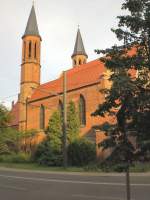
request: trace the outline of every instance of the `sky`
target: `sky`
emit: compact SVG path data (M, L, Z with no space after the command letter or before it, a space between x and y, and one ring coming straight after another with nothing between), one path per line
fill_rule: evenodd
M78 25L80 25L81 33L86 51L88 55L88 61L96 59L99 57L94 51L94 49L104 49L119 43L115 36L111 31L111 28L116 27L118 22L116 18L117 16L122 14L121 6L124 0L35 0L35 7L39 31L42 38L41 61L42 68L41 69L41 82L44 83L56 78L60 75L62 71L72 67L72 62L71 57L74 48ZM0 54L0 103L4 103L5 105L10 106L12 100L17 100L17 94L19 93L22 46L22 37L24 33L33 2L32 0L0 0Z

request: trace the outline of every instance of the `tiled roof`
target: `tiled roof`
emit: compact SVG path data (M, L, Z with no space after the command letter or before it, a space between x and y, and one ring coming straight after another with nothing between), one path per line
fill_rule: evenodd
M11 121L10 126L18 126L19 124L19 103L17 102L12 108L10 115L11 113Z
M100 82L102 76L105 69L104 64L98 60L96 60L89 62L89 63L78 66L71 69L66 72L67 76L67 89L68 91L80 88L81 87L87 86L95 83ZM34 92L30 100L30 101L38 99L52 95L54 93L62 93L63 91L63 76L61 76L61 77L53 81L40 85Z

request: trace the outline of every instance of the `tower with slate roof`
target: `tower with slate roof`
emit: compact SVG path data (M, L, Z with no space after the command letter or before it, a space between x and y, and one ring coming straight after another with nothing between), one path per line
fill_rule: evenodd
M22 54L21 75L20 91L19 102L19 129L23 131L27 129L27 111L28 109L26 105L27 105L27 101L31 96L33 92L33 88L37 88L40 84L40 67L41 69L40 61L41 41L41 39L38 28L34 5L33 4L30 14L27 24L25 32L22 38L23 42L22 47Z
M72 58L73 66L78 66L86 63L87 61L88 55L86 53L83 42L81 34L79 27L78 29L76 39L74 50L73 55L72 53Z

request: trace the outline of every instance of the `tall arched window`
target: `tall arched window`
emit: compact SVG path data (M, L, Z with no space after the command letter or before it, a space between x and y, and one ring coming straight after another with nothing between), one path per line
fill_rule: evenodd
M36 60L37 54L37 44L35 42L34 53L34 57Z
M26 42L24 42L24 53L23 58L25 62L26 54Z
M80 124L81 126L85 126L86 124L86 104L85 99L82 94L81 96L80 94L79 105L79 112Z
M44 129L45 127L45 109L43 105L41 105L40 110L40 129Z
M31 40L29 43L29 58L31 58L32 46Z
M61 100L59 100L58 109L61 115L62 117L63 115L63 104Z

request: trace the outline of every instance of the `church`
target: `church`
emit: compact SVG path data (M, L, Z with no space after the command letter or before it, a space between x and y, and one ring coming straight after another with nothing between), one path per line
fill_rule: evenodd
M32 130L32 129L37 130L39 139L41 137L48 124L50 118L53 112L63 107L63 73L59 74L57 79L43 84L41 84L40 75L42 68L40 61L41 59L40 55L42 38L39 32L38 25L36 17L34 5L33 4L31 11L27 24L25 32L22 38L22 56L21 73L20 92L17 103L13 103L11 112L13 116L11 126L21 131ZM98 144L103 138L103 134L100 134L99 131L93 128L103 123L107 120L113 120L108 118L92 117L91 115L97 108L100 103L104 102L105 98L104 94L101 93L100 90L110 86L110 84L108 80L109 74L108 70L106 69L104 65L99 59L88 62L88 56L85 50L81 34L79 27L78 30L73 53L71 57L72 61L72 65L69 70L65 71L66 77L66 81L67 103L73 101L77 107L80 107L79 111L80 123L81 127L80 132L80 136L83 137L84 136L90 138Z

